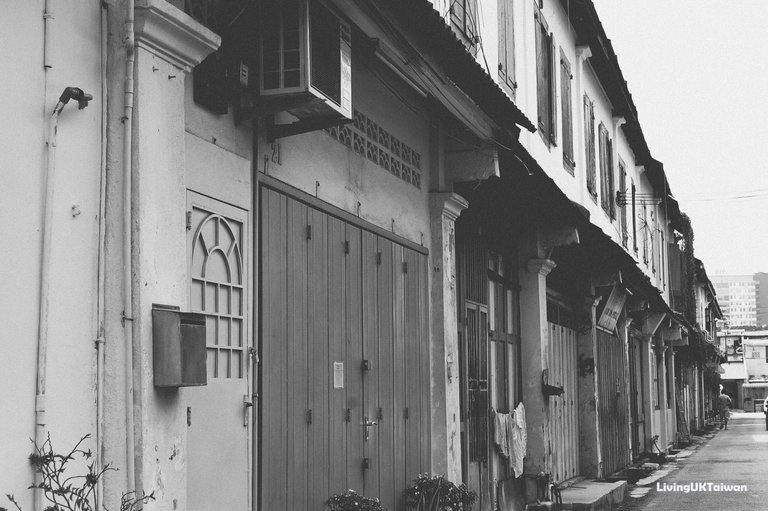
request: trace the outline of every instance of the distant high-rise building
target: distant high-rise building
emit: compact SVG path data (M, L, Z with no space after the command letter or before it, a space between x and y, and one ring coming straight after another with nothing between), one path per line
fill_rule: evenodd
M712 275L711 280L715 288L718 301L723 311L728 328L747 327L753 327L758 326L757 315L757 292L758 284L752 275Z
M768 273L760 272L754 275L754 279L757 283L757 300L756 304L757 312L756 317L758 326L764 327L768 327Z

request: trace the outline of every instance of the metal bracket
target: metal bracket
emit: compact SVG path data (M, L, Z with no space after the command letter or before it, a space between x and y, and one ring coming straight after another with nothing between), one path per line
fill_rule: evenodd
M253 364L259 364L260 360L259 353L258 355L258 350L254 347L249 347L248 352L249 356Z
M339 126L351 123L352 119L343 118L336 115L330 116L320 116L303 119L287 124L275 124L272 116L266 123L266 136L268 142L273 142L278 139L320 130L332 127Z
M122 311L121 316L121 322L123 327L125 327L125 322L128 321L134 321L134 318L133 318L126 316L125 311Z

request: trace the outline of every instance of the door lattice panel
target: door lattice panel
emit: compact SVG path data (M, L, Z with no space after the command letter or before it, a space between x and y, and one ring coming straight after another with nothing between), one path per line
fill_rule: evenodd
M200 207L192 207L192 223L194 230L191 264L191 310L206 314L208 378L244 378L244 314L242 240L243 228L242 223L205 210Z

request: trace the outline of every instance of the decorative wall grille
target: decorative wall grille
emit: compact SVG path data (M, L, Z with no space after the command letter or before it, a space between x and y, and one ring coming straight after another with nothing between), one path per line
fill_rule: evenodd
M324 130L333 138L358 154L364 157L409 184L421 190L421 155L412 148L392 135L385 129L364 114L354 109L354 123L346 125L328 128Z
M208 376L212 378L244 378L244 307L243 256L241 249L243 225L238 222L194 206L192 210L194 225L197 225L192 246L191 271L191 302L192 310L206 314L207 350Z

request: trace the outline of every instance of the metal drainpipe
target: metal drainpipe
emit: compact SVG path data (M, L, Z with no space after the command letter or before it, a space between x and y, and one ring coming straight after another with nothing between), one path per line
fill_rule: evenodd
M55 161L55 137L60 109L55 108L49 122L47 138L48 155L46 170L46 201L44 205L41 272L38 321L37 372L35 406L35 426L34 441L36 446L41 445L47 434L45 412L45 389L46 377L48 309L47 302L48 284L48 271L50 255L45 253L50 251L50 222L46 220L52 215L51 206L51 198L53 194L53 178L52 171ZM53 18L52 0L45 0L43 15L43 68L44 72L43 103L44 112L48 97L48 72L51 67L51 25ZM42 511L43 501L39 491L33 491L33 511ZM35 473L33 478L36 486L42 481L41 474Z
M35 446L40 447L47 440L46 401L47 361L50 277L52 235L56 140L59 116L65 105L72 99L78 100L80 109L84 108L93 97L85 93L80 88L68 87L64 90L54 108L50 118L47 144L48 150L46 169L46 191L44 207L42 247L38 326L35 411ZM33 496L33 509L38 510L42 508L43 502L39 491L34 491ZM41 475L35 473L35 484L41 483Z
M52 68L52 49L51 26L54 18L53 3L54 0L45 0L43 17L44 25L44 46L43 65L46 70Z
M103 463L103 430L104 402L103 397L104 375L104 346L105 342L104 331L105 305L105 268L106 190L107 104L107 72L108 8L107 3L102 0L98 0L101 19L101 149L100 176L98 253L97 274L97 293L95 334L96 360L96 436L95 441L96 445L95 460L97 469L101 470ZM99 478L95 492L96 510L103 510L103 478Z
M132 178L132 116L134 97L134 70L135 58L134 35L134 0L127 0L126 4L125 35L124 44L126 52L124 87L124 111L123 122L124 130L123 163L123 265L124 269L123 282L124 289L123 298L123 311L125 371L125 390L126 448L126 474L127 492L135 492L135 457L133 357L134 345L133 333L132 280Z

